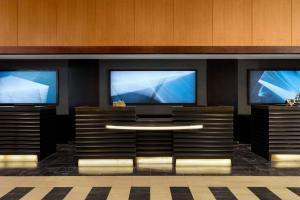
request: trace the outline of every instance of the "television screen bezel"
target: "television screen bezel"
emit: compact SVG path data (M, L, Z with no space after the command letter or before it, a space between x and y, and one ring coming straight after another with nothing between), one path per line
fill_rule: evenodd
M10 69L4 68L6 69L0 69L0 73L3 72L10 72L8 71L14 72L19 71L30 72L47 71L51 71L56 72L56 102L54 103L0 103L0 107L3 106L52 106L56 105L55 106L59 105L59 70L57 69Z
M195 102L193 103L126 103L126 105L135 106L143 105L146 106L151 106L151 105L155 106L159 105L163 106L172 105L191 105L189 106L197 105L198 97L198 70L196 69L192 69L186 68L188 69L109 69L108 81L109 83L109 105L112 105L111 87L111 78L112 72L117 71L194 71L195 73L195 92L194 90L195 98Z
M291 69L293 68L285 69L277 69L270 68L266 69L247 69L247 104L251 106L252 105L281 105L286 104L284 103L273 102L271 103L251 103L250 100L250 73L253 71L300 71L300 69Z

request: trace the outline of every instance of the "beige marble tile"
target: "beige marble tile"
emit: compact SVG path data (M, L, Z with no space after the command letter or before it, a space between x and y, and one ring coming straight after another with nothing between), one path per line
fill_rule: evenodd
M73 188L72 189L64 199L65 200L85 200L85 199L92 188L93 187L77 187L77 186Z
M153 200L172 200L170 189L171 188L167 185L161 185L157 184L159 185L152 185L150 189L150 199Z
M216 200L212 193L211 192L208 187L198 186L200 187L191 185L190 187L189 187L192 194L194 198L194 200Z
M276 195L280 198L284 200L300 200L300 197L291 191L286 188L278 187L280 188L276 187L269 186L268 189L270 190Z
M1 185L3 186L0 187L0 197L4 196L6 194L14 188L14 186L6 186L3 184L1 184L1 181L0 184Z
M131 187L127 186L123 186L122 185L113 187L112 188L107 199L108 200L128 200L129 196L130 190Z
M43 198L45 196L51 191L53 187L36 187L28 193L23 197L22 196L21 200L39 200Z
M239 199L244 200L259 200L259 198L246 187L229 187L230 191Z

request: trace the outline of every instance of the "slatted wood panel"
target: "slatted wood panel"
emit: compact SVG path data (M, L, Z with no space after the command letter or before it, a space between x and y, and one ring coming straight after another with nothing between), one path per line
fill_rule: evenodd
M174 134L173 149L175 158L230 158L232 153L233 147L233 107L187 107L185 108L177 108L173 110L173 117L175 122L196 122L200 124L203 124L204 128L200 130L184 131L176 131Z
M53 124L49 125L49 119L55 120L55 109L51 109L50 114L47 110L43 111L43 110L31 107L16 108L12 107L13 108L0 108L0 155L38 155L41 159L47 156L55 151L55 144L51 141L55 139L55 133L52 132L50 126L54 126ZM43 145L47 146L46 147L44 152L41 150L44 149ZM51 114L51 117L48 115Z
M136 136L137 138L137 143L136 152L137 156L143 157L152 156L166 156L168 157L173 155L173 146L172 148L173 140L172 131L151 131L143 132L139 131Z
M269 112L269 149L270 153L300 153L300 109L290 110L282 110L270 107Z
M111 109L91 108L80 107L75 109L76 131L76 153L78 158L131 158L135 157L136 141L135 136L135 132L129 131L108 130L105 127L106 124L114 124L122 122L135 122L135 111L129 108Z
M253 108L252 107L253 121L253 138L252 147L254 152L270 160L271 154L300 154L300 108L295 107L275 106L258 106Z
M40 142L40 115L39 111L12 112L0 111L0 130L1 134L0 141L0 154L13 154L15 153L20 154L24 153L25 154L39 154Z

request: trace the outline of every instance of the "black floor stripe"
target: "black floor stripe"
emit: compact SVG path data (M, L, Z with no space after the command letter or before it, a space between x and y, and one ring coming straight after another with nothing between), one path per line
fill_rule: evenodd
M16 200L20 199L33 189L33 187L17 187L13 189L2 197L1 196L0 200Z
M55 187L41 200L63 200L68 193L69 193L72 188L73 187Z
M259 199L264 200L281 200L281 198L280 198L268 189L269 188L263 187L249 187L249 188Z
M93 187L89 193L85 200L106 200L110 192L111 188L112 187Z
M293 192L299 196L300 196L300 187L288 187L289 190Z
M187 187L170 187L171 194L172 196L172 200L193 200L193 197L191 192L189 188Z
M150 187L131 187L129 198L129 200L150 200Z
M217 200L238 200L232 192L226 187L209 187L210 190L213 194L216 199Z

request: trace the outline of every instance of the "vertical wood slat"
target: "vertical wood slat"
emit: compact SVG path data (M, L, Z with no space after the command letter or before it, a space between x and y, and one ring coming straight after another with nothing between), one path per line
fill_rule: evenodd
M1 26L0 31L0 46L17 46L18 40L18 0L0 0L0 22Z

